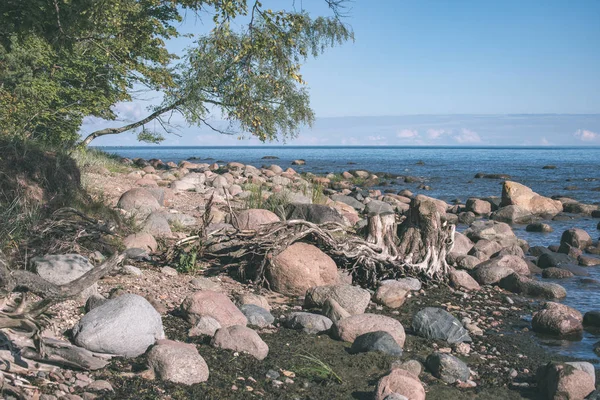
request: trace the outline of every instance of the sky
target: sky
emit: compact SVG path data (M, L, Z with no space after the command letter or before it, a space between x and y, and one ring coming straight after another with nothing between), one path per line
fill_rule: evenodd
M303 126L299 138L285 142L291 145L552 145L600 146L600 0L558 1L514 1L354 0L349 3L345 20L354 30L356 40L329 50L319 58L308 60L302 70L303 78L307 81L317 119L312 129ZM257 145L256 140L218 135L206 128L190 127L180 120L175 130L180 136L168 135L163 145ZM145 116L149 105L160 100L160 95L148 93L143 100L115 105L121 120L113 123L89 118L82 128L83 133L109 126L117 126ZM94 145L136 145L135 135L127 133L95 140ZM208 31L211 21L209 16L205 22L189 19L180 27L183 31L201 34ZM323 0L295 0L313 15L326 14L327 8ZM180 55L189 43L189 39L178 39L169 43L169 48ZM294 0L264 0L265 7L280 8L282 4L292 4Z

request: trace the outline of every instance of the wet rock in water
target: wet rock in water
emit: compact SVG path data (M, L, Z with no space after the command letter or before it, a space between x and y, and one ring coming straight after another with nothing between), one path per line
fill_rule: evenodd
M593 266L600 265L600 258L593 257L582 255L578 256L578 261L579 265L584 266Z
M140 296L132 294L124 294L116 298L107 301L83 316L73 329L74 344L94 352L114 354L126 357L136 357L142 354L156 341L164 338L164 334L161 316L147 300Z
M259 306L252 304L247 304L240 307L240 309L246 317L248 321L248 324L262 328L272 325L275 319L271 313L265 309Z
M502 179L506 180L507 179L511 179L510 175L506 174L491 174L481 173L477 173L474 177L474 178L479 179L483 178L486 179Z
M345 224L342 214L334 208L326 205L316 204L310 204L292 203L287 206L285 210L286 212L286 220L292 220L299 219L318 224L322 224L330 222Z
M426 396L424 388L418 377L407 371L402 369L393 369L389 374L381 378L378 382L375 391L375 400L383 400L393 394L398 394L406 397L411 400L425 400Z
M444 382L452 384L458 381L465 382L470 378L470 371L467 365L461 360L449 354L433 353L426 358L426 366L432 373L436 377L444 381Z
M151 233L143 233L132 234L128 236L123 239L123 243L126 249L137 248L152 252L156 251L157 247L157 243L155 239Z
M160 209L161 206L155 196L148 190L144 188L133 188L122 194L117 204L117 207L136 214L147 215L156 210Z
M325 316L317 314L304 312L293 312L283 320L283 324L286 328L298 330L301 330L306 333L313 334L323 333L329 331L333 324L332 320Z
M464 233L468 238L475 242L483 239L498 242L503 247L508 246L517 242L517 238L509 225L505 223L496 221L475 221Z
M524 224L530 222L533 218L532 213L518 205L509 205L500 208L491 214L490 218L496 221L514 224Z
M457 319L445 310L438 308L428 307L421 310L414 315L412 323L412 327L416 335L429 339L433 339L444 340L450 343L472 342L467 331Z
M188 337L196 337L200 336L205 335L212 337L216 332L218 330L222 328L221 324L215 319L209 316L202 316L197 320L195 324L188 332Z
M558 168L554 165L545 165L547 166L543 166L542 169L546 169L546 170L550 169L554 169Z
M318 286L312 287L306 291L304 303L304 308L322 308L326 300L330 298L334 300L345 310L352 315L364 313L370 301L371 294L368 291L357 286L341 284L336 285Z
M571 365L551 362L546 365L539 368L536 375L539 391L550 399L572 399L583 400L596 389L592 378L588 373L577 368Z
M201 317L208 316L217 320L222 327L227 327L235 325L241 325L246 326L247 320L244 315L227 296L222 293L208 290L202 290L194 293L185 298L181 305L181 311L185 319L194 326Z
M547 252L540 255L538 259L537 266L543 269L553 267L560 268L569 265L576 265L576 260L566 254L550 252Z
M405 285L394 280L386 280L382 281L375 294L374 297L375 302L390 308L398 308L403 305L407 295L408 291Z
M149 350L147 357L148 365L158 379L188 385L207 381L209 376L209 370L205 361L199 353L195 345L167 340L161 340Z
M228 327L219 329L215 334L211 342L213 347L248 353L257 359L262 360L267 357L269 350L268 346L254 330L240 325L233 325Z
M353 343L356 337L369 332L382 331L388 332L395 340L401 348L403 348L406 336L404 329L400 322L393 318L382 315L365 313L351 316L338 321L334 326L335 336L340 339L347 342Z
M524 258L525 256L523 249L517 244L514 244L507 247L502 248L501 250L493 254L490 258L496 258L508 255L516 256L520 258Z
M535 332L544 333L562 336L581 333L583 329L582 322L583 318L580 312L563 304L551 302L546 302L543 309L533 314L532 323L532 327Z
M53 284L58 285L64 285L72 282L94 268L87 258L77 254L64 254L62 255L46 255L39 257L32 258L31 263L40 277ZM78 296L81 300L85 300L92 295L97 294L98 290L97 282L83 290Z
M350 352L354 354L356 353L376 351L384 353L393 356L402 356L402 349L390 334L384 331L376 331L374 332L369 332L359 336L355 339L351 347Z
M589 246L593 243L592 239L589 234L585 231L581 229L577 228L573 228L563 232L560 243L559 252L560 253L568 254L570 249L574 248L582 250Z
M536 232L549 233L554 231L554 229L548 224L540 222L533 222L535 223L528 224L526 227L526 231L529 232Z
M499 281L499 287L514 293L526 295L526 296L539 297L547 299L561 299L567 296L567 291L559 284L548 282L542 282L513 273Z
M583 320L583 324L584 326L593 327L600 327L600 310L592 310L594 311L589 311L584 314Z
M268 224L274 223L280 221L279 217L274 213L268 210L262 209L250 209L246 210L243 210L238 213L237 214L233 221L236 228L242 230L257 230L262 226Z
M475 270L474 277L480 284L489 285L497 283L502 279L514 273L521 275L529 275L530 272L526 262L520 257L509 255L495 258L479 264Z
M503 184L501 206L505 206L516 205L534 215L553 216L563 211L563 206L560 201L551 199L540 195L534 192L528 187L516 182L506 181Z
M267 277L272 291L288 295L304 295L309 288L319 286L334 284L338 280L337 267L334 260L315 246L309 244L297 242L293 244L276 256L273 259L267 268Z
M573 277L574 275L573 273L567 270L559 268L552 267L550 268L544 269L542 272L542 276L543 278L554 279L564 279Z
M337 302L337 301L332 298L328 298L323 305L322 310L322 314L330 319L335 323L341 320L350 316L351 314L342 307Z
M490 214L492 210L491 204L487 201L475 198L469 198L467 201L465 206L467 211L470 211L477 215L481 215L485 216Z
M468 291L473 290L480 290L480 286L466 271L460 270L451 270L449 276L450 282L455 288L459 289L463 289Z
M252 304L260 307L270 312L271 308L267 300L264 296L252 293L243 293L238 295L236 299L237 303L241 306L248 305Z
M299 160L294 160L292 163L292 165L299 165L299 166L307 164L306 163L306 161L302 159L297 159Z

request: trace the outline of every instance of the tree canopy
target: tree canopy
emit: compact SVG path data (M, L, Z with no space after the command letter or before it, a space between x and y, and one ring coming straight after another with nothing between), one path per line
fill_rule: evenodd
M160 141L161 133L146 129L148 122L155 120L168 132L168 116L179 112L189 124L206 125L223 133L248 132L263 141L296 136L300 125L312 123L314 116L300 68L307 57L316 57L328 48L353 38L353 32L340 18L345 0L323 0L329 7L331 15L313 17L290 1L289 9L274 10L265 8L260 1L231 0L3 0L0 6L0 135L71 147L79 141L79 132L84 118L91 116L113 121L117 117L112 108L116 103L133 100L133 88L163 92L163 101L140 120L118 128L101 129L89 135L82 143L87 144L96 137L137 129L139 140ZM168 51L166 42L181 35L177 27L186 17L208 19L213 26L208 34L194 37L194 43L182 57ZM230 122L228 129L215 127L208 121L211 114Z

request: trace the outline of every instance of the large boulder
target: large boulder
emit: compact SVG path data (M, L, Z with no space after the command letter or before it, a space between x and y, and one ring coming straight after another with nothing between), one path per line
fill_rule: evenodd
M280 221L279 217L274 213L268 210L262 209L247 209L239 212L233 220L233 224L237 229L244 230L257 230L263 225L269 224Z
M485 261L490 259L492 255L502 250L502 245L497 242L484 239L481 239L471 248L468 254L475 257L481 261Z
M335 300L342 308L352 315L364 313L370 301L370 293L366 290L359 287L347 284L335 284L337 285L318 286L310 288L306 292L304 303L304 308L322 308L327 299Z
M595 390L594 380L589 373L566 363L556 363L552 362L539 368L537 374L538 387L541 393L549 399L557 399L582 400Z
M267 268L267 278L270 284L271 289L276 292L288 295L304 295L307 289L316 286L322 286L336 283L338 279L337 268L336 264L329 256L313 245L299 242L297 242L288 247L282 252L273 258Z
M73 329L74 344L94 352L113 354L126 357L136 357L142 354L157 341L164 338L164 333L161 316L147 300L140 296L132 294L124 294L101 304L83 316Z
M467 255L472 248L473 248L474 244L468 237L463 234L459 232L455 232L454 237L454 244L451 252L462 255Z
M517 242L517 238L509 225L505 223L496 221L475 221L464 233L468 238L475 242L483 239L498 242L503 247L509 246Z
M433 307L428 307L421 310L414 315L412 323L412 328L417 335L428 339L444 340L450 343L472 342L468 332L456 318L446 311L442 309Z
M469 367L461 360L449 354L437 353L437 352L428 356L426 360L426 365L433 375L447 383L452 384L456 382L456 381L465 382L469 379L470 375Z
M405 397L411 400L425 400L426 396L424 388L418 377L410 372L400 368L397 368L392 370L389 374L380 379L375 390L375 400L384 400L393 394L397 394Z
M350 316L351 314L337 303L337 301L331 298L328 298L323 305L322 310L322 314L327 317L332 321L336 323L342 319Z
M542 282L514 273L512 273L499 281L499 287L514 293L535 297L539 297L551 300L552 299L561 299L566 297L567 293L565 289L559 284L548 282Z
M560 201L544 197L534 192L528 187L513 181L505 181L503 184L501 206L503 207L513 205L515 205L529 212L533 215L553 216L563 211L563 207Z
M241 325L245 326L247 323L247 318L224 293L208 290L201 290L185 298L181 305L181 311L185 319L194 326L201 317L212 317L223 327L227 327L235 325Z
M130 212L143 215L147 215L156 210L160 209L161 206L155 196L149 190L142 188L133 188L122 194L117 204L117 207Z
M366 204L364 212L368 215L377 215L390 213L394 213L394 208L389 204L383 201L375 200L371 200Z
M550 268L562 268L577 264L577 261L573 258L566 254L549 252L545 252L539 256L537 264L538 267L543 269Z
M150 368L158 379L188 385L207 381L209 376L209 370L205 361L199 353L195 345L167 340L159 340L150 350L147 355L147 361Z
M77 279L95 267L86 258L77 254L65 254L63 255L48 255L32 258L31 262L39 276L51 283L57 285L63 285L68 284ZM95 283L83 290L78 297L82 300L85 300L92 295L97 293L97 283Z
M388 332L380 331L373 332L369 332L359 336L355 339L349 352L354 353L371 352L375 351L384 353L393 356L402 356L403 352L402 349L394 339Z
M487 201L475 198L469 198L466 203L465 207L467 211L470 211L477 215L489 215L492 210L491 204Z
M153 252L157 249L158 245L153 235L149 233L145 233L141 232L143 233L138 233L129 235L123 239L123 243L127 249L135 248Z
M330 197L334 201L343 203L348 205L352 207L357 210L361 211L365 209L365 205L363 203L352 197L344 195L334 195Z
M562 304L553 302L548 302L544 304L543 309L533 314L532 323L532 327L535 332L557 335L559 336L577 334L581 333L583 329L583 317L580 312L572 308Z
M403 305L407 295L409 293L409 289L404 283L393 280L383 280L375 293L374 298L376 302L389 308L398 308Z
M517 256L509 255L505 255L505 256L494 258L479 264L474 273L474 277L480 284L489 285L497 283L502 279L511 274L516 273L520 275L530 275L530 270L525 260Z
M164 237L169 238L173 236L170 226L168 221L163 213L156 212L152 212L141 225L141 232L148 233L156 237Z
M286 220L293 220L298 219L303 220L317 224L322 224L332 222L343 224L345 223L344 218L340 212L334 208L325 205L317 204L312 204L292 203L286 207Z
M468 272L461 270L451 270L449 274L450 283L456 288L460 290L475 291L480 290L480 286L471 276Z
M525 224L531 222L532 219L536 217L529 211L520 206L516 205L508 205L501 208L492 213L490 217L493 220L513 224Z
M256 326L260 328L268 327L273 324L274 320L274 316L267 310L257 305L251 304L245 304L240 307L240 309L247 319L249 325Z
M300 330L309 334L315 334L327 332L332 327L333 323L331 319L323 315L304 312L293 312L288 317L283 320L283 324L286 328Z
M254 330L241 325L234 325L222 328L217 330L210 344L215 347L241 352L247 353L259 360L262 360L267 357L269 350L268 346Z
M559 253L569 254L571 248L582 250L593 244L593 240L590 236L585 230L577 228L573 228L563 232L560 242Z
M404 329L401 323L395 319L383 315L366 313L350 316L339 321L334 325L336 336L340 339L347 342L353 343L355 339L359 336L369 332L382 331L388 332L402 349L406 337Z

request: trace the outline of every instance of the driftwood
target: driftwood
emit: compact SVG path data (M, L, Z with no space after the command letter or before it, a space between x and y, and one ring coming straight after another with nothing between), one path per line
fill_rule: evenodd
M449 269L446 259L447 253L452 249L454 237L454 226L447 223L432 201L420 199L413 199L407 217L396 230L396 216L392 213L368 216L367 239L347 233L347 228L339 224L333 223L318 225L302 220L291 220L262 226L258 231L225 231L215 232L201 239L205 258L214 258L223 264L238 263L241 275L253 279L258 283L266 283L265 272L273 257L295 242L301 241L313 243L335 260L337 265L351 272L355 281L366 286L375 286L380 280L412 275L424 281L446 281Z

